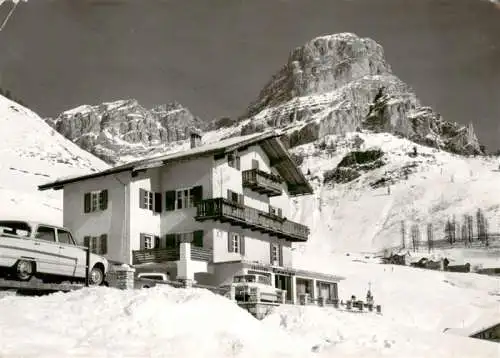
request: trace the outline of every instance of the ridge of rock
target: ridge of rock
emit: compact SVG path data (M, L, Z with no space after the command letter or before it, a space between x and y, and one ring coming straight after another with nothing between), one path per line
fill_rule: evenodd
M176 102L156 106L149 110L140 105L136 99L129 99L110 102L105 102L99 105L83 105L63 112L54 119L48 118L44 120L60 133L81 147L110 164L118 164L123 161L123 158L144 156L161 150L170 143L187 139L192 128L203 128L205 124L202 120L192 114L187 108Z
M352 33L341 33L317 37L291 52L287 62L271 79L260 92L256 100L251 103L242 118L249 119L248 123L241 128L244 134L262 130L267 127L283 127L290 126L289 137L289 145L293 146L310 142L331 134L341 134L358 130L362 128L378 132L387 132L403 136L419 143L436 147L460 154L482 154L481 148L473 128L443 120L441 116L429 107L422 105L411 88L392 73L390 65L386 62L383 47L370 38L362 38Z

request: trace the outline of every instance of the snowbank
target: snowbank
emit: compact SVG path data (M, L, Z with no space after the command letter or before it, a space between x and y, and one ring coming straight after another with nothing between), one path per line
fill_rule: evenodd
M104 288L84 289L66 294L60 293L45 297L33 298L6 296L0 299L0 356L45 357L299 357L435 357L498 357L498 344L443 333L443 328L458 327L474 322L478 315L498 312L498 301L488 293L498 286L500 281L463 274L444 275L440 273L399 267L387 272L384 266L369 264L346 262L344 272L351 274L345 284L341 284L341 299L354 293L361 297L366 291L367 279L371 280L375 301L383 306L383 315L343 312L332 308L281 306L262 321L258 321L231 301L201 289L176 289L167 286L141 290L126 291Z

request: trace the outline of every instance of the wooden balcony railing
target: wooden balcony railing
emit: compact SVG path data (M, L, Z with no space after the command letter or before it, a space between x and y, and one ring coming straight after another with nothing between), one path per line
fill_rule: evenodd
M212 220L217 220L223 222L228 222L232 224L269 234L269 235L279 237L294 242L303 242L307 241L310 232L307 226L299 224L269 213L232 202L224 198L204 199L198 206L195 219L199 221Z
M175 248L161 248L140 250L132 251L132 259L134 265L148 263L159 263L163 262L176 261L180 259L180 246ZM211 262L213 255L213 251L210 249L203 248L195 246L191 246L191 259L193 260Z
M265 194L271 197L276 196L282 195L282 189L281 184L282 180L279 176L269 173L263 171L258 169L250 169L242 172L242 177L243 187L248 188L252 190L261 194Z

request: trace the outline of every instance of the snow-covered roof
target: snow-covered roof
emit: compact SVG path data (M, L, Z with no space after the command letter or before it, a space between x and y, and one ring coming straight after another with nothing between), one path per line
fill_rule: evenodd
M268 156L276 160L275 166L279 173L287 183L291 195L309 194L313 192L312 188L301 171L296 165L288 152L279 139L283 132L273 130L260 133L256 133L248 135L232 137L227 139L203 145L183 151L158 155L120 165L103 171L80 176L60 178L58 180L41 185L37 188L40 190L55 189L60 189L66 184L104 176L121 172L130 171L135 171L162 166L173 161L193 159L197 157L206 156L217 154L224 154L248 146L259 143Z
M482 315L471 324L465 326L461 328L448 328L444 330L444 332L469 337L486 330L500 324L500 312L495 315L487 314L489 315Z

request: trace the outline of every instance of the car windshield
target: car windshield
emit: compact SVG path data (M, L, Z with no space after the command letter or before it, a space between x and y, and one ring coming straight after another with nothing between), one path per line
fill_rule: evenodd
M31 231L32 231L31 227L28 223L20 221L0 221L0 232L7 234L16 235L24 237L28 237L31 235Z

